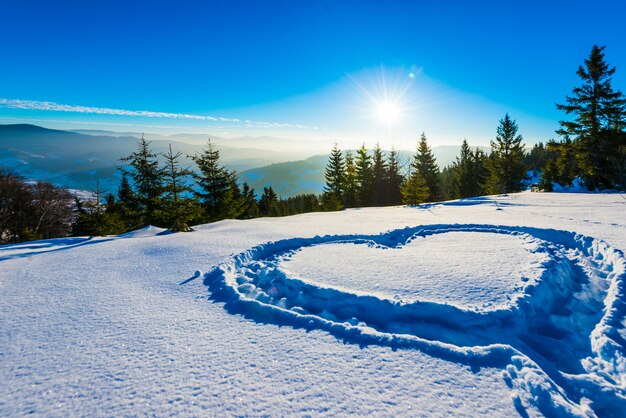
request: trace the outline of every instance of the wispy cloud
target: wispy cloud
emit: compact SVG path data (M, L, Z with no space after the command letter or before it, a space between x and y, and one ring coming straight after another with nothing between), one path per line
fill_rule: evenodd
M318 130L318 127L298 124L260 121L244 120L237 118L230 118L202 115L179 113L161 112L142 110L132 110L61 104L53 102L0 98L0 107L16 109L38 110L77 113L121 116L155 118L163 118L225 123L237 126L264 128L278 128Z

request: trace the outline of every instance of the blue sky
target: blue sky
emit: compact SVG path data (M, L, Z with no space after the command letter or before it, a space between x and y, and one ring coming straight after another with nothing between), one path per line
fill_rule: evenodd
M223 135L271 135L316 140L324 148L335 139L346 146L363 141L412 149L420 132L425 131L432 145L457 144L466 136L471 144L489 144L499 120L507 111L516 119L528 143L552 138L562 116L554 107L578 82L575 72L594 44L606 45L607 61L618 68L613 86L623 91L626 86L626 33L622 30L626 7L622 1L429 1L118 1L19 1L3 1L0 27L0 122L27 121L57 128L82 128L156 132L203 132ZM381 117L380 105L392 107L393 118Z

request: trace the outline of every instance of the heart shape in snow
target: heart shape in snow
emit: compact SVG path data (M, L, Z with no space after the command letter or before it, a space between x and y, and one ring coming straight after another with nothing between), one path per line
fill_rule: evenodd
M228 312L241 314L259 323L271 323L299 328L324 330L347 342L364 346L372 344L419 350L440 358L477 367L501 367L506 381L513 390L514 402L521 410L532 405L545 415L575 415L586 410L591 401L599 415L618 416L626 409L626 344L624 340L626 319L626 261L623 254L603 241L571 232L537 228L470 224L466 225L426 225L396 230L378 235L344 235L288 239L257 246L216 267L204 277L213 300L223 302ZM508 303L501 303L487 310L463 303L453 304L448 300L422 300L418 292L407 300L395 300L384 293L371 292L373 284L379 283L386 272L378 267L376 275L368 273L380 260L382 252L401 254L422 238L438 235L453 239L456 233L483 234L497 240L505 236L523 241L521 247L531 255L532 276L513 271L524 282ZM374 256L359 274L350 277L337 248L354 252L357 247ZM488 267L501 272L504 266L517 263L506 256L491 261ZM320 261L328 265L329 269L311 262L312 258L333 252L333 256ZM347 287L336 285L356 280L366 278ZM454 257L450 257L446 265L452 269ZM520 257L518 248L508 256ZM441 284L438 290L443 292L446 284Z
M511 295L521 293L526 285L539 279L549 258L538 241L525 234L516 235L481 232L449 232L417 238L399 247L384 247L379 245L346 243L330 243L301 248L281 261L278 266L286 275L321 287L341 289L349 292L374 295L383 298L405 301L427 301L452 304L461 307L491 309L502 308L512 303ZM503 263L502 260L514 260L510 263Z

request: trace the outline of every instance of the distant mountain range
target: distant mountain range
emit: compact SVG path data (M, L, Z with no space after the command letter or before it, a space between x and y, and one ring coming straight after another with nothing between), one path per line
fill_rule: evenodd
M325 183L325 170L330 155L316 155L300 161L296 161L272 164L267 166L250 169L242 172L239 176L240 181L245 181L260 194L264 186L271 185L279 196L286 197L301 193L321 193ZM460 146L439 146L432 149L434 155L441 169L453 163L460 152ZM404 151L398 151L401 171L407 173L414 152ZM489 147L478 147L487 152L491 151Z
M102 186L112 193L117 190L120 174L117 168L123 166L120 158L135 151L139 134L131 132L117 133L106 131L65 131L48 129L33 125L20 124L16 125L0 125L0 167L7 168L28 179L49 181L59 186L82 190L94 190L97 178ZM302 153L272 151L241 146L237 147L225 145L221 142L231 141L218 138L214 140L220 151L221 162L229 168L239 172L239 181L248 183L260 195L264 187L271 185L280 196L287 197L301 193L321 193L324 183L324 173L329 155L315 155L303 159ZM170 136L151 135L146 137L151 143L152 150L156 153L165 152L171 143L174 150L183 152L182 164L194 167L193 162L185 156L200 152L207 137L183 134ZM451 164L459 153L460 146L439 146L433 148L433 153L441 167ZM412 152L398 151L401 165L405 170L410 163ZM236 144L253 144L255 138L245 137ZM257 143L264 138L256 138Z
M111 191L116 191L120 176L118 168L124 165L119 159L135 151L139 134L129 133L114 135L110 132L96 132L92 131L88 134L72 131L53 130L33 125L18 124L14 125L0 125L0 167L5 167L28 179L46 180L60 186L76 189L90 190L94 188L96 179L100 180L102 186ZM302 158L302 153L284 153L253 148L227 146L215 141L220 151L221 162L231 169L239 171ZM169 137L165 140L145 136L151 143L151 149L156 153L166 152L170 143L175 151L183 152L182 165L193 166L193 162L187 156L200 152L206 142L207 138L194 144L173 140Z
M262 167L255 168L241 172L238 177L241 182L247 182L250 186L254 188L258 195L262 193L263 187L272 186L276 193L283 198L303 193L313 193L317 194L321 193L325 182L324 175L326 165L328 161L328 155L316 155L303 160L273 164Z
M319 145L316 141L310 140L301 140L293 138L266 136L253 136L221 137L214 135L209 135L212 142L228 148L245 149L261 149L267 152L275 152L292 160L298 160L306 158L314 154L319 151ZM171 142L181 142L196 145L204 145L208 138L208 134L201 134L181 133L170 135L166 135L150 133L145 135L152 140ZM72 130L72 132L95 136L131 137L140 138L143 133L135 132L118 132L103 130Z

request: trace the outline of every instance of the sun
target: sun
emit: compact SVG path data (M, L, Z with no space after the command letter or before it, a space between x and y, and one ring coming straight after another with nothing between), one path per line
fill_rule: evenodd
M401 110L399 106L395 103L390 101L382 101L376 103L375 113L380 122L388 125L392 125L398 122L400 116Z
M380 68L365 70L354 75L348 75L348 80L357 93L354 97L354 110L359 119L367 121L370 128L383 129L377 132L384 132L389 135L393 135L403 131L407 122L407 117L414 107L414 86L416 77L415 72L408 76L404 69L389 69L381 66Z

